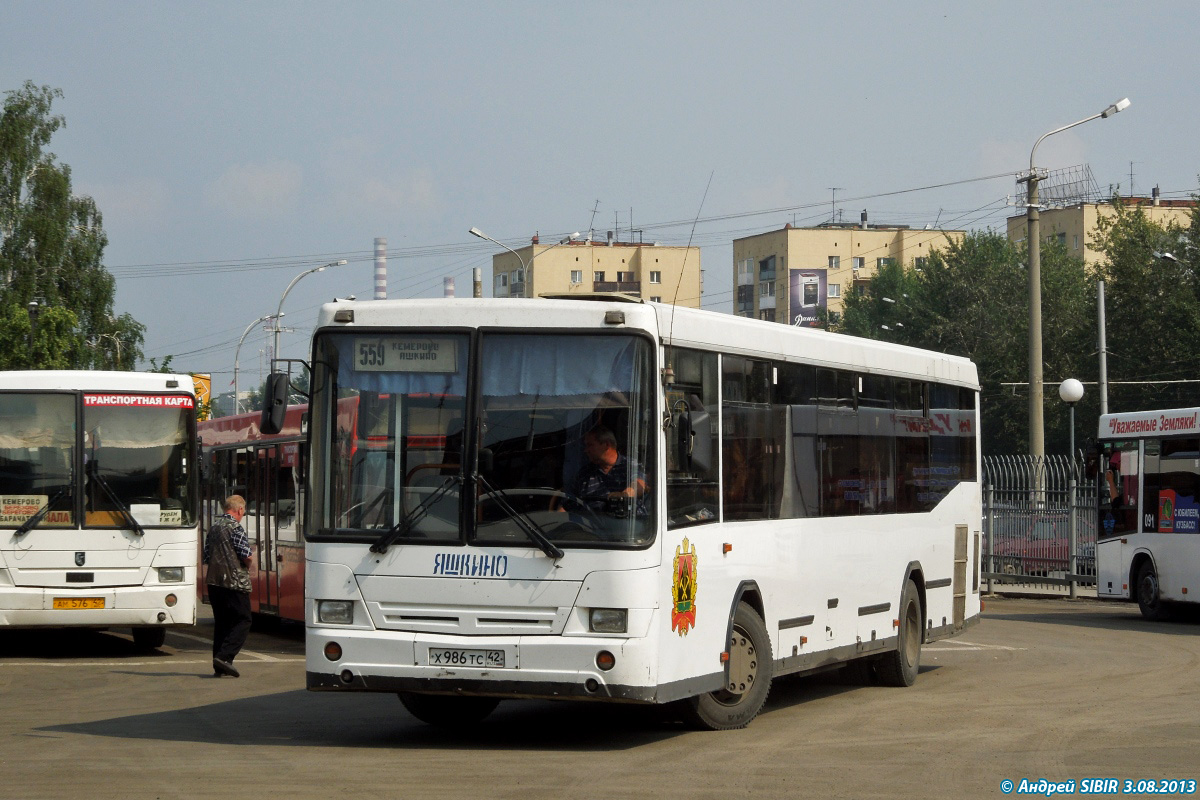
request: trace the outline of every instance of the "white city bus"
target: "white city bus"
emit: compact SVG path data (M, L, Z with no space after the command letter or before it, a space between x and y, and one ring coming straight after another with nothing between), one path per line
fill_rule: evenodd
M198 549L195 396L192 378L183 375L85 371L0 372L0 627L131 627L135 643L148 649L162 645L167 627L195 624Z
M1169 616L1173 603L1199 602L1189 591L1200 592L1200 407L1103 415L1099 425L1099 458L1093 473L1098 483L1097 566L1098 597L1109 599L1137 600L1143 616L1154 621Z
M980 492L976 368L966 359L835 334L610 296L588 300L436 300L341 302L322 306L313 342L306 592L307 686L313 690L396 692L412 714L428 722L465 724L480 719L505 697L571 698L660 704L674 702L693 724L714 730L744 726L759 712L774 677L855 663L858 675L909 686L916 677L922 643L950 636L978 620ZM594 442L606 430L617 443L617 463L590 461Z

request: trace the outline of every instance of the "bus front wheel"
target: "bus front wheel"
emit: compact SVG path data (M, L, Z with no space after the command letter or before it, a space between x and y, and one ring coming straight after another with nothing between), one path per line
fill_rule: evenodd
M138 627L132 629L132 636L134 644L138 649L145 650L153 650L161 647L165 643L166 629L163 627Z
M1139 569L1136 584L1136 595L1140 611L1145 619L1153 621L1165 620L1169 615L1168 605L1162 600L1159 581L1152 562L1148 559L1141 564Z
M430 695L407 692L400 692L398 696L405 709L420 721L434 726L448 728L459 728L468 726L481 721L491 713L500 702L498 698L470 696L444 695Z
M763 620L749 604L740 601L735 612L729 646L729 659L726 685L720 690L691 698L682 703L687 721L699 728L711 730L729 730L745 727L759 712L765 703L770 689L773 671L773 665L770 639Z
M922 639L922 617L920 599L915 582L908 580L902 592L899 609L899 621L897 649L884 655L877 666L877 675L884 686L905 687L914 685L919 669Z

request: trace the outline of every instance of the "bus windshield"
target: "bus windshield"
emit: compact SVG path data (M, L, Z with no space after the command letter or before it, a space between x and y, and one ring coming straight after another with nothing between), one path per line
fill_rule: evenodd
M39 522L40 527L74 527L76 429L75 394L21 392L17 393L0 393L0 526L8 528L23 525L49 505Z
M83 398L83 433L85 524L90 527L127 527L129 515L141 526L194 526L191 476L188 460L189 444L195 437L194 404L189 396L84 393Z
M362 538L378 531L391 541L426 542L468 541L479 544L546 548L546 541L565 546L641 546L652 540L654 527L653 446L654 439L651 349L648 341L629 335L483 333L474 344L466 333L395 332L366 334L327 334L317 339L314 378L313 457L320 490L314 501L316 535ZM478 369L470 369L470 352L479 353Z
M124 393L83 393L82 442L78 436L76 410L79 394L58 392L0 392L0 526L9 527L32 526L43 528L79 528L77 498L83 498L83 527L125 527L188 526L195 524L187 453L194 436L194 404L191 397ZM78 474L77 448L82 444L82 473Z

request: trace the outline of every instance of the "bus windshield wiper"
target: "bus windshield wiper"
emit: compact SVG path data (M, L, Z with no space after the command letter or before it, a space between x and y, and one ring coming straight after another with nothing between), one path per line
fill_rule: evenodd
M397 539L405 535L422 519L426 516L429 510L436 501L446 494L449 488L461 480L459 476L452 475L440 486L426 497L386 532L369 548L371 552L380 553L385 553L388 547Z
M517 511L510 503L504 491L493 486L481 475L477 474L473 477L490 493L497 504L506 515L513 520L526 535L533 542L549 557L555 560L561 559L564 555L564 551L555 545L545 534L539 525L525 513Z
M144 537L145 531L143 527L134 517L131 511L120 498L99 472L97 463L94 459L88 462L88 476L96 481L110 501L129 523L134 533Z
M34 528L38 526L51 510L54 505L69 491L69 485L64 485L46 504L14 531L14 537L19 537L24 535Z

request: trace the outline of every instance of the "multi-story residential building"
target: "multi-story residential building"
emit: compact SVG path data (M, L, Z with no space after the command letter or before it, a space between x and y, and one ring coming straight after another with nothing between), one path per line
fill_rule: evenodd
M1039 214L1041 237L1048 242L1057 240L1065 245L1069 254L1083 258L1089 266L1103 259L1103 254L1093 248L1098 219L1115 214L1111 202L1097 203L1079 202L1070 205L1042 209ZM1190 215L1196 204L1195 200L1161 199L1156 187L1151 197L1135 197L1119 198L1123 204L1141 206L1148 219L1160 226L1173 222L1185 227L1189 224ZM1021 214L1007 219L1007 235L1011 242L1025 243L1028 231L1026 214Z
M534 236L529 246L493 255L493 297L530 297L607 292L625 293L647 300L700 308L702 274L699 247L681 247L639 242L618 242L611 235L603 242L577 240L544 245Z
M843 311L843 298L850 292L862 289L885 263L896 262L907 268L920 268L932 249L943 248L950 240L960 240L966 232L868 224L865 210L859 224L829 223L813 227L799 228L786 225L781 229L734 240L734 314L801 326L815 326L820 308L825 308L833 319Z

